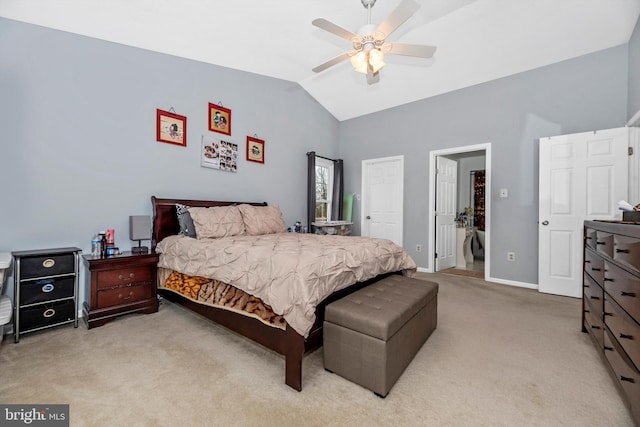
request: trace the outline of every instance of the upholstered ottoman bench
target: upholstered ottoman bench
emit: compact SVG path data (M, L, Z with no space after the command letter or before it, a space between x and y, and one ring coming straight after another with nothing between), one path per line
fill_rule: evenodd
M324 339L324 365L325 369L373 391L378 396L385 397L427 339L435 329L437 324L437 301L438 283L409 278L399 275L392 275L330 304L326 308L323 327Z

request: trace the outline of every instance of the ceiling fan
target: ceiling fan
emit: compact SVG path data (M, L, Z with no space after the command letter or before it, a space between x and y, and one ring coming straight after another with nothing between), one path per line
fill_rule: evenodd
M379 81L379 71L384 65L384 54L393 54L425 58L431 58L437 49L433 46L386 42L386 38L419 9L420 5L413 0L403 0L378 27L371 23L371 9L377 0L360 0L368 12L368 23L354 33L339 26L323 18L313 19L312 24L317 27L352 42L353 49L323 63L311 70L318 73L349 58L356 71L367 75L367 82L371 84Z

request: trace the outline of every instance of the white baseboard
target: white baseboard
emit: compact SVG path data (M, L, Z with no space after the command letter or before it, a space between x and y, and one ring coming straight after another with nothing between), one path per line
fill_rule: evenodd
M538 284L534 284L523 282L514 281L496 278L490 277L484 279L485 281L495 283L507 285L512 286L525 288L538 290L539 287ZM417 270L418 272L427 273L434 273L430 269L422 267L418 267Z

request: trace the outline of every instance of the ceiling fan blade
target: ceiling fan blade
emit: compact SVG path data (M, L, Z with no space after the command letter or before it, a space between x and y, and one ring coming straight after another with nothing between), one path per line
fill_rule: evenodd
M382 46L382 51L386 54L394 54L417 57L426 58L431 58L434 54L437 48L434 46L422 45L399 43L388 43Z
M408 19L420 8L419 4L412 0L403 0L377 28L376 31L383 33L385 38L389 36L394 31L403 23Z
M333 23L323 18L317 18L312 21L312 24L317 27L336 35L345 39L352 42L356 39L360 39L360 36Z
M352 56L354 52L346 52L312 69L312 71L318 73L340 62Z

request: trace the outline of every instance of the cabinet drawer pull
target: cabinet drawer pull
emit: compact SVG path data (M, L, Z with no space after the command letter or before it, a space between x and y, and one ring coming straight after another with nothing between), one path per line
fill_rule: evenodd
M596 241L596 245L603 245L607 243L605 242Z
M625 339L633 340L633 336L631 335L621 333L620 332L619 337Z
M43 312L43 316L47 318L50 318L54 316L56 312L54 309L50 308Z
M621 375L620 378L621 381L627 381L625 382L635 383L635 379L627 377Z
M592 325L591 328L594 329L598 329L596 330L602 329L598 326Z
M616 253L628 253L630 252L629 249L616 249Z
M585 308L584 313L590 313L590 310L586 310Z
M606 276L603 280L605 281L614 282L615 280L611 278L606 278Z
M636 297L636 294L633 292L629 292L621 291L621 296Z
M591 260L586 260L583 262L587 263L591 263Z
M130 291L128 295L129 296L123 296L123 294L118 294L118 298L120 299L124 299L125 300L130 299L133 295L133 291Z
M613 316L613 315L612 313L604 312L603 315L606 316Z
M600 297L596 296L590 296L591 299L596 300L600 300Z
M614 349L614 348L606 346L604 346L604 350L613 351Z
M592 271L602 271L602 269L600 268L591 268Z
M583 283L583 287L585 288L589 288L591 286L585 283L584 285Z
M128 277L123 276L125 275L120 274L118 275L118 279L121 280L132 279L136 276L135 275L132 271L132 273L129 273Z

